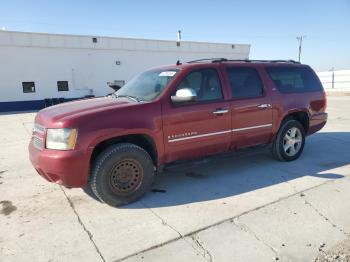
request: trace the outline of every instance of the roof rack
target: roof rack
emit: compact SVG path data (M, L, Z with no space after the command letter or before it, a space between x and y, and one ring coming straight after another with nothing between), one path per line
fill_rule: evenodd
M224 58L206 58L202 59L199 59L186 62L187 63L191 63L204 62L208 61L210 62L214 62L225 61L228 59Z
M206 62L207 61L214 63L225 62L246 62L248 63L253 62L272 63L285 63L300 64L300 62L293 60L258 60L240 59L235 59L217 58L207 58L203 59L200 59L187 62L188 63Z

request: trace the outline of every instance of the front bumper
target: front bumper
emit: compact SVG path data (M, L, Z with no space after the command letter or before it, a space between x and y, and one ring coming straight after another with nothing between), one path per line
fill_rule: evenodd
M86 152L81 150L65 151L44 149L40 150L35 147L32 139L29 145L29 154L30 160L32 164L38 173L47 180L51 182L57 183L64 186L69 188L76 187L85 187L88 181L89 167L89 156Z

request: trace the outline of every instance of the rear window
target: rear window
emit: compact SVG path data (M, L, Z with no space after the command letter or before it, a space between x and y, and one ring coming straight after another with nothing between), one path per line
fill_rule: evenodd
M307 67L266 67L267 71L270 77L273 81L279 91L283 93L308 92L315 91L319 91L323 89L314 73Z

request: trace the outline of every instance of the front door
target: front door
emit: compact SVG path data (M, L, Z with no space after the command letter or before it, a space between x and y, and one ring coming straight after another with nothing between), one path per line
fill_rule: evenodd
M195 90L197 94L197 101L181 105L175 105L171 103L164 106L163 123L164 142L166 155L166 162L170 162L183 159L195 158L202 156L214 154L228 150L231 138L231 116L229 110L229 102L224 100L221 81L217 70L213 68L192 71L183 78L176 90L184 88L190 88ZM166 100L165 103L170 103Z

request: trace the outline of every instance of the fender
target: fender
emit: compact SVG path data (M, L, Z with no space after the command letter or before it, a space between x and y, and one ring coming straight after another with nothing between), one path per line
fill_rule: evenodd
M306 108L294 108L286 111L280 116L278 118L274 119L274 124L273 135L276 135L281 125L283 120L289 115L294 113L298 113L302 112L307 114L309 120L311 116L311 115L308 109Z
M90 158L95 147L99 144L110 139L112 139L130 135L136 135L145 136L150 139L154 146L157 153L157 163L159 164L163 163L164 156L163 135L161 130L157 132L153 131L153 130L141 128L135 129L124 129L118 128L114 129L110 129L102 135L99 136L92 140L88 146L89 159Z

